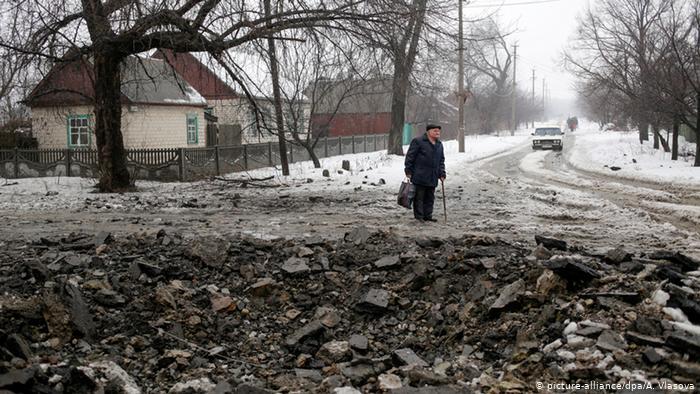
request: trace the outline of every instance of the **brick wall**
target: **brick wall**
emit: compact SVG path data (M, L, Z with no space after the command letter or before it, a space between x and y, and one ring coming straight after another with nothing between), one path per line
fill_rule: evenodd
M328 137L373 134L384 134L388 133L391 126L391 113L367 113L365 114L335 114L334 116L322 114L312 115L311 119L314 133L318 133L323 125L328 124L329 132Z

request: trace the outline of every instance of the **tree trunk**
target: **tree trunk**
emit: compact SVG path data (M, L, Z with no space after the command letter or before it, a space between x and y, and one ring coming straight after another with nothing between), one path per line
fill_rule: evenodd
M671 160L678 160L678 142L680 123L680 119L678 115L674 114L673 120L672 135L672 151Z
M667 139L663 137L656 126L655 127L654 125L653 130L655 145L655 149L659 149L659 143L662 148L663 148L664 152L670 152L671 150L668 143Z
M312 146L311 148L307 147L307 150L312 161L314 165L314 168L321 168L321 166L320 161L315 152L314 148Z
M130 185L130 176L126 163L126 156L121 129L121 121L122 109L120 100L121 94L121 80L120 69L121 57L99 52L94 55L95 89L95 133L99 162L100 179L98 185L98 189L103 192L115 192L127 190Z
M394 64L394 73L392 87L391 124L388 140L388 145L387 154L403 155L402 140L403 129L405 118L405 111L406 101L409 79L409 74L405 66L403 58L396 58Z
M286 176L290 174L286 148L286 144L284 128L284 119L279 82L279 75L274 37L270 34L267 39L268 43L268 52L270 60L270 67L272 83L275 113L276 117L276 128L278 137L278 141L280 153L280 158L282 169L282 173ZM264 0L265 14L269 17L271 14L271 9L270 0ZM268 24L272 23L269 20Z
M695 140L696 148L694 166L696 167L700 167L700 92L696 92L696 113L695 136ZM697 33L700 35L700 32Z
M638 129L639 127L639 136L640 144L643 144L644 141L648 141L649 137L648 135L649 123L646 119L642 119L639 124Z

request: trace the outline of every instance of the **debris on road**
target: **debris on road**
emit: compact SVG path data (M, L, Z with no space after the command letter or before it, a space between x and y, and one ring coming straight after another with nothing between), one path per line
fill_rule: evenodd
M297 392L486 392L536 392L535 381L555 382L644 380L653 383L696 384L700 378L700 274L697 260L672 250L635 251L618 248L603 253L559 240L539 237L536 245L526 242L512 243L477 235L438 239L406 239L393 233L357 227L340 239L262 240L244 236L187 239L174 232L140 233L119 237L108 234L76 234L60 239L44 239L0 250L0 392L168 392L172 393Z

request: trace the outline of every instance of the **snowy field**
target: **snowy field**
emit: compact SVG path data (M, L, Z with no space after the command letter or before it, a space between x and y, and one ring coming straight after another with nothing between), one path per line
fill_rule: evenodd
M681 157L676 161L672 161L670 152L665 152L661 149L657 150L653 148L653 141L648 141L643 144L639 143L638 132L598 131L594 129L584 129L575 132L575 145L568 158L571 165L578 169L610 176L642 181L658 183L671 183L678 186L685 185L700 186L700 168L693 166L694 156ZM679 140L679 153L688 152L695 152L695 144L689 143L681 136ZM613 171L613 167L619 167L619 170Z
M692 157L671 161L670 154L651 149L651 143L640 145L634 132L601 132L591 129L578 129L573 135L575 143L565 140L564 157L573 168L601 174L606 176L681 186L700 187L700 168L692 167ZM386 154L382 152L352 154L321 159L321 168L315 169L310 161L290 164L290 176L282 176L280 168L265 168L247 172L227 174L226 178L234 179L274 177L272 181L283 185L300 187L306 190L322 189L326 192L347 192L367 184L386 184L392 190L404 179L403 168L404 157ZM93 192L94 179L51 177L46 178L0 179L0 209L34 210L72 209L83 205L86 199L95 198L100 195ZM515 136L478 135L465 137L465 153L458 153L457 141L445 141L446 165L449 183L451 176L470 176L468 170L472 164L486 158L497 160L504 154L529 147L531 129L517 131ZM119 202L134 195L141 195L166 199L176 197L178 193L195 190L206 181L187 183L165 183L149 181L137 181L138 192L114 198L114 208L119 208ZM544 168L544 159L551 151L538 151L527 154L519 165L525 171L556 176L553 172ZM682 141L682 151L694 151L695 145ZM342 160L350 160L352 171L342 171ZM323 169L329 170L331 178L323 177ZM575 171L565 174L571 180L576 176ZM613 166L620 167L618 171L610 170Z
M398 185L404 178L403 166L404 156L388 155L385 151L345 155L321 159L321 168L315 169L311 161L299 162L290 165L290 176L283 176L279 167L257 169L247 172L226 174L226 178L234 179L274 177L274 182L286 185L303 187L305 189L322 188L327 191L332 187L341 192L354 189L368 180L379 183L381 178L389 185ZM3 179L0 183L0 209L31 210L72 209L83 205L85 199L94 198L100 195L94 192L95 180L72 177L48 177L41 178ZM500 137L487 135L469 136L465 138L465 153L458 153L457 141L445 141L446 163L448 174L464 164L522 147L530 134L524 131L514 136L504 136ZM164 183L149 181L137 181L138 192L129 194L143 194L149 196L174 196L179 192L191 190L206 181L187 183ZM350 160L352 171L342 171L342 160ZM324 168L331 172L333 180L331 187L328 178L323 177ZM115 199L113 208L119 208L119 197Z

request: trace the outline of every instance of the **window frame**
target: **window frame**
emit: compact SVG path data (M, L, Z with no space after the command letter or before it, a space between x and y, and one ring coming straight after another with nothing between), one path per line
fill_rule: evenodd
M67 116L66 120L67 142L67 147L70 149L91 148L92 122L92 115L88 114L71 114ZM84 127L87 129L87 144L73 144L71 139L73 126L71 126L71 120L86 120L86 126L76 126L77 129ZM78 131L78 135L80 135L80 131Z
M186 139L188 145L194 145L198 144L199 140L198 114L194 113L188 113L186 116ZM190 121L194 119L194 131L193 138L191 138L190 127Z

